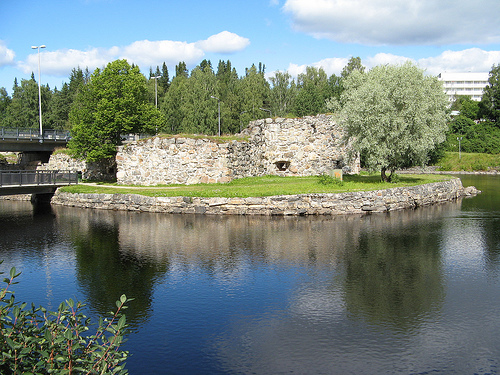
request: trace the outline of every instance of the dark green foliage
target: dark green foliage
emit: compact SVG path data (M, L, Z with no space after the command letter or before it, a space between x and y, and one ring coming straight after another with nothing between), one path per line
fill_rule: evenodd
M127 328L126 318L123 312L129 299L123 294L116 303L116 312L111 312L109 318L100 318L96 328L90 332L90 320L82 312L84 305L71 299L61 303L56 311L49 311L42 307L29 306L25 303L16 303L14 295L10 288L20 274L12 267L9 277L4 279L7 285L0 291L0 329L1 333L0 344L1 355L0 362L0 373L5 374L122 374L128 373L124 366L129 352L120 350Z
M475 122L471 119L463 115L460 115L456 117L450 122L450 129L452 133L462 134L462 135L467 133L469 129L475 125Z
M458 151L458 142L457 137L461 137L460 148L462 152L471 153L481 153L496 154L500 153L500 128L497 127L496 124L488 121L481 121L483 122L475 123L468 127L464 133L450 133L447 138L447 151Z
M498 65L493 65L488 82L489 82L484 91L480 104L480 108L479 115L483 118L488 119L496 123L496 127L500 127L500 64Z

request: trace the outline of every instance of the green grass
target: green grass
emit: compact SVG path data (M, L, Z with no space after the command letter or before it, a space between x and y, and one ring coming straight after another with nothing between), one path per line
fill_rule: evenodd
M399 177L398 183L382 183L379 174L361 174L363 175L344 176L344 183L340 186L336 184L322 184L318 176L302 177L290 177L268 176L237 179L225 184L170 185L151 187L140 187L122 186L114 184L106 185L102 184L94 185L88 185L82 184L61 188L61 191L76 193L127 194L136 194L148 196L175 196L198 197L257 197L279 195L308 194L315 193L333 193L374 190L391 188L401 186L411 186L445 180L451 178L443 175L403 175Z
M500 154L470 153L461 153L460 158L458 152L446 152L444 157L435 164L440 166L440 171L485 171L493 169L500 170Z
M244 137L235 135L227 135L215 136L199 134L178 134L174 135L170 134L162 133L157 136L164 138L178 138L201 139L207 139L212 141L216 143L227 143L231 141L248 141L248 137Z

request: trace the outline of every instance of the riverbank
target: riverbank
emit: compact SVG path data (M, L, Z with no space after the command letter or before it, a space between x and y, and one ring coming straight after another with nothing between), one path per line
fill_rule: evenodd
M393 188L381 190L338 193L282 195L262 197L236 198L224 198L220 197L212 198L190 197L153 197L134 194L83 194L62 192L58 190L52 199L52 204L75 207L112 210L185 214L232 215L276 215L283 216L361 214L373 212L386 212L412 208L454 200L464 196L469 196L479 193L474 187L464 188L459 177L450 180L414 186Z

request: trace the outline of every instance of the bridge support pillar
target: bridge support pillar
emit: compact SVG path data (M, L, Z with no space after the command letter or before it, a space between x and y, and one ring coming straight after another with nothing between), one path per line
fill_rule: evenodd
M54 195L53 191L50 193L35 193L31 195L31 202L33 206L45 206L50 205L51 199Z
M19 159L18 160L19 164L24 166L30 164L34 162L48 163L49 160L52 153L51 151L23 151L20 155Z

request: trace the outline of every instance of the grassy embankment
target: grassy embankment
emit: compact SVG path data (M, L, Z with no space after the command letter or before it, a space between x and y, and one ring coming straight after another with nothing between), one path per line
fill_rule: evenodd
M461 155L457 152L446 152L445 156L435 164L440 167L439 170L444 171L486 171L494 169L496 170L500 170L500 154L470 153L461 153Z
M279 195L322 193L333 193L384 189L402 186L411 186L445 180L450 178L449 176L437 175L400 175L397 183L385 183L381 182L380 174L362 174L360 175L346 175L343 182L332 181L320 182L320 178L316 176L304 177L290 177L268 176L237 179L229 183L221 184L171 185L148 187L139 187L121 186L114 184L104 184L90 185L82 184L61 188L62 191L75 193L130 194L138 194L148 196L175 196L198 197L255 197Z

